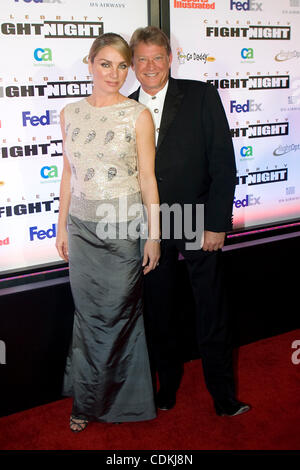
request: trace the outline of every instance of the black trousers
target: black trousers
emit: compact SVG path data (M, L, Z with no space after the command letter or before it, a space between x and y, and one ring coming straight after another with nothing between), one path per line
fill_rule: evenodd
M213 399L219 401L235 399L235 392L231 342L228 312L223 279L222 256L222 251L208 252L202 250L186 251L183 240L162 240L162 252L158 267L145 276L145 323L150 360L153 376L158 373L160 388L165 394L174 394L179 386L183 368L178 345L178 334L174 320L173 322L178 297L182 294L176 290L176 269L179 251L184 256L188 271L195 302L196 316L196 336L201 358L206 385Z

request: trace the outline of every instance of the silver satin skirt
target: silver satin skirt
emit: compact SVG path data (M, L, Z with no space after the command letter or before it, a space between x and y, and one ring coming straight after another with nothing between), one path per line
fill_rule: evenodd
M69 256L70 282L75 308L72 342L67 360L63 388L63 395L73 397L73 405L72 414L78 417L87 417L90 421L111 422L124 422L150 420L156 417L151 376L144 329L142 296L143 278L139 239L99 239L96 233L97 222L84 222L77 218L69 215L68 231L69 235Z

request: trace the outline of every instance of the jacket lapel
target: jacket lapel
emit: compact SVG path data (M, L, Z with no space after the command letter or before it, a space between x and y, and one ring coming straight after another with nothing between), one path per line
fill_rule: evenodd
M170 77L167 91L165 99L164 104L160 126L159 136L158 139L156 151L158 150L165 137L168 130L177 113L182 100L184 95L184 93L179 90L176 79ZM140 87L128 97L137 101L139 100Z
M184 95L179 89L176 80L170 77L167 91L165 99L161 121L160 126L160 130L157 145L157 152L166 135L169 128L177 113L182 100Z
M138 89L131 94L130 93L129 98L137 101L139 100L140 88L140 86Z

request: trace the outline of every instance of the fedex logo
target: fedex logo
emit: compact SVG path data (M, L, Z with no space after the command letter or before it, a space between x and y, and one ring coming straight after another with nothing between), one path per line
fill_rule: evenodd
M52 226L50 229L46 230L38 230L38 228L39 227L35 226L29 228L30 236L30 241L34 241L35 238L42 240L46 238L55 238L56 236L56 224L52 224Z
M39 116L31 116L31 112L29 111L22 112L22 117L23 127L27 127L28 122L31 126L36 126L41 125L43 126L57 124L59 123L57 112L56 110L46 110L46 111L45 115Z
M255 11L262 11L262 2L260 3L252 1L254 0L241 1L237 1L231 0L230 3L230 9L233 10L234 8L239 11L243 10L246 11L250 11L248 10Z
M233 203L236 208L246 207L256 205L260 205L260 197L254 197L253 193L249 195L245 195L247 196L245 198L241 200L234 197L234 199Z
M237 100L231 100L230 103L230 113L237 112L235 113L247 112L262 111L261 107L263 103L255 103L254 100L247 100L246 103L242 104L237 104Z

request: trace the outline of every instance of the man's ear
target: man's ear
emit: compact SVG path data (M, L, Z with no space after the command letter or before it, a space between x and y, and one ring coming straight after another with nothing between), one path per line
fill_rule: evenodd
M88 61L88 66L89 74L92 75L92 64L89 58Z
M169 55L169 65L171 66L173 58L172 51Z

